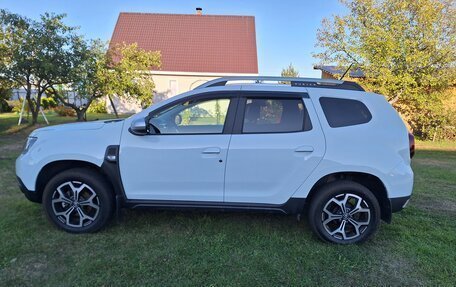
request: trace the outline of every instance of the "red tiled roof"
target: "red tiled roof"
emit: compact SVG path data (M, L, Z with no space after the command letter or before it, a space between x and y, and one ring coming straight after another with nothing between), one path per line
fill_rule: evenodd
M255 26L255 20L253 16L192 15L172 14L137 13L126 13L122 12L119 16L111 40L111 45L124 42L128 44L137 43L140 48L152 51L161 51L162 57L162 71L196 72L223 73L258 73Z

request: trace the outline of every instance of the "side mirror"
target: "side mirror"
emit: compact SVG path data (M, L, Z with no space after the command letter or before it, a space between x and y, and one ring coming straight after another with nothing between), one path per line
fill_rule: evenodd
M178 113L175 117L175 123L176 125L180 125L182 122L182 116L179 114Z
M148 134L146 122L145 118L138 118L140 119L136 119L132 122L130 127L129 130L132 134L137 135L144 135Z

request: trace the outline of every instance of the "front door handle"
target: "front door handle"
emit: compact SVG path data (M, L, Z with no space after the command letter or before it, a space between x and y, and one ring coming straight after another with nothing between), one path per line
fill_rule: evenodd
M202 153L205 154L219 154L221 153L221 149L217 147L212 147L204 149Z
M295 152L313 152L314 150L312 146L299 146L301 147L297 147L295 150Z

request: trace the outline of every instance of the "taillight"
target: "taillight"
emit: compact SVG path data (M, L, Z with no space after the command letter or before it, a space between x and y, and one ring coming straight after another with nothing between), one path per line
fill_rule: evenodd
M409 143L410 157L411 159L414 156L415 152L415 139L413 134L409 132L408 135L409 139Z

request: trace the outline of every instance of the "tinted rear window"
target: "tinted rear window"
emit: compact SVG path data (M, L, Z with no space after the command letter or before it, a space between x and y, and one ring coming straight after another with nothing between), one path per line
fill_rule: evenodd
M356 100L335 98L323 97L319 100L329 125L334 128L339 127L349 126L367 123L372 119L372 115L366 106L361 102Z
M247 98L243 126L243 133L272 133L291 132L306 131L312 128L308 114L303 102L302 99L291 99L269 98Z

